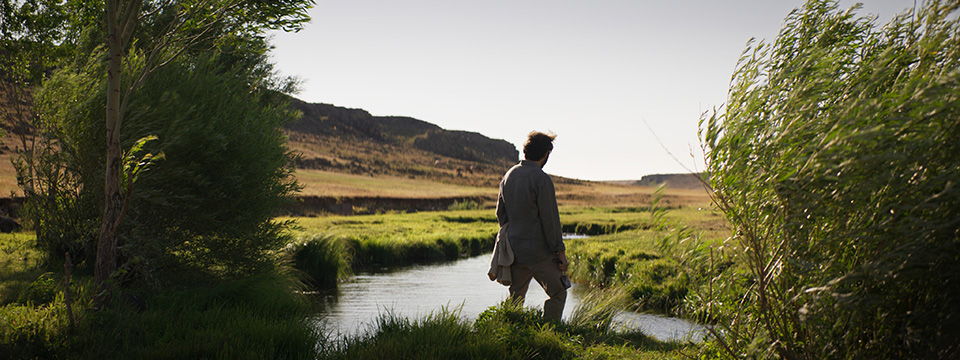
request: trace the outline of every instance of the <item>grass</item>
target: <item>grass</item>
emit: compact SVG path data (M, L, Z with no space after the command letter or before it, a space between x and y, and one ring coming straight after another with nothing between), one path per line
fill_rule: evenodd
M624 208L575 208L561 210L561 217L565 230L597 236L566 240L567 255L571 262L570 276L575 281L599 288L613 288L624 292L629 300L628 309L639 311L650 311L685 317L705 317L692 302L703 297L701 288L709 286L710 278L730 265L719 248L723 238L729 234L726 222L717 211L710 208L687 206L676 208L660 207L664 212L651 212L651 206Z
M629 307L634 310L654 311L672 314L680 314L683 301L692 285L686 271L674 260L661 254L656 248L651 237L632 232L628 232L583 239L567 240L568 256L572 264L570 276L575 281L603 288L618 288L628 292L632 301Z
M62 295L49 303L39 305L31 303L11 303L0 308L0 355L11 358L74 358L78 359L133 358L158 359L162 358L289 359L314 358L321 337L318 330L304 320L309 308L304 300L295 295L288 286L291 282L276 276L262 276L223 282L206 286L189 286L174 290L155 291L141 290L147 308L141 311L121 303L105 310L95 311L89 310L92 294L85 290L73 306L78 320L75 330L69 327ZM84 289L90 289L90 279L83 279Z
M304 184L301 195L345 197L375 197L424 198L476 196L496 197L497 187L478 187L438 181L436 180L389 175L370 176L318 170L298 169L296 174L298 181Z
M335 288L340 279L348 277L352 274L350 261L351 257L345 255L344 243L329 236L318 235L307 239L299 239L289 244L284 250L292 266L300 272L303 283L314 288L325 289Z
M484 311L472 324L457 316L457 312L448 309L419 319L409 319L385 314L379 319L376 328L369 335L345 339L322 357L328 359L580 359L679 359L686 353L691 353L696 346L653 340L636 331L630 332L615 331L601 318L580 317L566 323L543 322L539 310L518 307L508 301ZM579 314L592 314L597 312L585 310Z
M370 215L282 218L277 220L296 220L298 226L291 233L300 245L307 239L323 238L340 249L342 259L355 269L387 267L452 260L467 256L475 256L492 249L498 227L494 212L489 209L411 213L394 213ZM590 240L567 241L569 244L592 243L613 252L623 249L635 249L651 242L657 231L655 221L649 211L649 206L614 208L564 206L560 208L563 231L569 233L595 235L619 233L644 234L640 240L627 238L620 241ZM693 228L702 229L707 236L717 237L725 230L723 219L713 211L686 206L670 211L667 220L685 224L690 223ZM582 280L606 286L608 282L584 276ZM606 252L595 252L581 255L586 262L589 256L607 256Z
M304 321L311 308L294 290L300 289L291 274L276 273L241 279L194 280L160 288L125 288L124 292L139 295L148 306L141 312L121 301L106 310L90 311L91 278L80 276L73 279L72 286L77 327L71 330L66 317L61 270L46 268L30 234L0 234L0 353L17 358L261 358L466 358L500 358L671 359L698 352L697 346L658 342L639 333L619 332L609 329L611 309L635 308L677 312L683 296L699 286L695 268L689 268L681 255L691 247L684 245L664 246L660 239L675 232L660 229L646 206L612 208L563 206L560 213L565 229L609 234L567 241L574 278L619 295L582 303L594 305L578 311L574 319L561 324L543 323L537 310L515 308L506 303L489 310L472 323L462 320L451 310L416 320L385 316L372 334L332 342L322 338L321 330ZM405 265L409 263L439 261L480 254L490 249L498 225L491 208L437 212L298 218L299 228L292 230L304 248L312 248L312 257L341 261L336 271L318 266L316 273L336 272L338 279L349 275L343 261L348 258L352 267ZM721 232L724 224L711 212L684 205L667 212L666 221L690 223L704 233Z
M280 358L287 359L312 358L320 339L318 331L304 320L309 310L307 304L293 293L290 280L278 275L262 275L219 283L209 287L193 286L173 291L149 292L143 295L149 305L146 311L139 312L123 307L92 313L90 319L84 323L87 331L79 331L81 335L71 341L65 350L70 354L82 358L203 358L248 359Z
M559 210L563 232L572 234L595 235L610 234L629 230L648 229L654 226L653 222L649 219L649 207L604 208L600 207L564 207Z
M352 216L337 216L306 218L296 218L299 228L293 231L293 237L302 239L323 235L342 243L344 247L343 256L348 258L354 268L398 266L456 259L465 256L477 255L492 249L498 226L494 215L491 211L463 210L461 211L427 212L408 214L387 214Z
M10 234L0 234L0 305L7 304L16 301L22 292L43 273L41 253L34 248L35 236L22 233L12 233Z
M226 279L158 288L125 288L112 307L98 311L91 310L92 280L91 276L77 275L71 281L72 308L76 319L76 328L70 327L64 295L64 278L62 270L45 268L31 234L0 234L0 358L65 358L88 359L115 358L207 358L252 359L275 358L289 359L314 358L320 337L319 330L303 320L310 309L307 302L292 291L299 285L288 275L276 273L241 279ZM130 294L138 294L147 308L141 311L129 304Z

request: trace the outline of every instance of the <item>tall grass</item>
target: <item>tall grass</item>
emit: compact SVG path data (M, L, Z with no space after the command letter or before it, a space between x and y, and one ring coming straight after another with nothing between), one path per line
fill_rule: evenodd
M343 242L330 236L317 235L307 239L298 239L287 246L284 250L287 257L294 269L298 270L304 283L314 288L325 289L335 288L338 280L351 276L350 255L347 251Z
M686 272L681 269L676 262L660 254L653 245L653 238L648 235L646 237L634 232L629 232L567 241L567 251L572 265L570 276L574 281L602 288L620 288L628 293L633 301L630 305L630 309L655 311L676 314L682 312L681 305L690 285Z
M86 358L215 358L248 359L277 358L290 359L313 358L320 338L318 331L305 321L309 307L293 293L292 283L286 278L276 275L262 275L215 285L209 288L193 287L182 290L143 295L149 305L142 313L122 306L89 314L90 318L65 350L69 357Z
M339 250L355 269L371 267L392 267L420 263L454 260L466 256L475 256L492 250L498 226L494 211L474 209L437 212L427 212L404 214L384 214L353 216L336 216L305 218L296 218L300 228L292 234L297 237L310 239L320 235L344 246ZM649 222L636 214L643 209L628 208L616 209L590 208L568 208L562 216L563 227L566 232L600 234L649 227ZM293 245L298 249L306 249L301 245Z
M348 258L353 268L380 267L389 267L458 259L465 256L474 256L492 249L498 227L493 211L467 210L463 211L427 212L407 214L386 214L351 216L335 216L312 218L296 218L300 228L292 235L307 238L320 235L335 239L343 244L342 254Z
M595 235L610 234L623 231L639 229L650 229L653 225L642 214L649 211L649 207L632 207L610 208L582 207L584 208L565 208L561 210L562 232L585 235Z
M693 350L687 346L675 343L662 343L646 337L638 332L620 332L612 330L609 322L613 302L608 300L594 309L582 309L570 323L556 323L543 321L539 310L522 308L508 301L486 310L473 323L463 320L457 312L446 309L419 319L409 319L387 314L381 316L372 332L358 337L342 339L339 345L322 354L323 359L571 359L680 359L682 350Z
M858 17L855 9L840 10L836 1L812 0L789 15L775 42L753 44L743 53L732 82L725 111L704 119L703 135L717 202L737 231L726 246L738 249L737 261L745 271L729 271L717 283L714 312L726 328L717 345L730 357L804 359L837 358L960 358L960 306L960 271L960 235L960 190L956 183L960 176L960 121L960 27L957 14L959 1L926 1L920 10L901 13L882 28L875 27L872 18Z
M478 336L472 330L469 324L453 311L444 310L418 320L414 320L390 314L384 314L377 321L375 325L376 330L371 334L352 338L343 339L337 350L325 354L327 359L380 359L384 358L407 359L483 359L502 358L504 351L493 339Z
M95 312L87 310L93 294L86 294L73 304L79 316L77 328L70 330L62 295L47 304L9 304L0 308L0 352L4 358L61 358L84 359L121 358L164 358L297 359L314 358L320 342L319 330L305 321L309 307L292 293L288 282L271 275L228 282L208 288L194 287L177 291L143 294L147 308L139 312L133 307L122 304Z
M174 358L287 359L316 358L317 346L322 346L320 330L305 321L311 309L305 300L294 293L299 285L292 277L277 272L239 279L206 278L202 281L175 281L171 276L163 285L123 289L118 301L106 308L96 311L91 308L92 278L82 275L74 276L70 285L72 304L76 325L71 328L64 297L65 286L62 270L44 268L44 261L34 262L33 257L43 254L35 248L35 240L28 236L0 234L0 287L3 291L0 306L0 359L58 358L81 359L126 358ZM123 300L131 298L130 294L138 294L142 304ZM30 256L27 263L20 259Z

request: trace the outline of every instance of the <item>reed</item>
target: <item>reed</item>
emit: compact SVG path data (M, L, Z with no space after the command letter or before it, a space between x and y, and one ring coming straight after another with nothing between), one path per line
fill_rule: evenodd
M725 331L716 339L725 356L788 359L959 358L960 348L956 320L960 315L960 289L957 268L960 264L960 189L955 185L960 174L957 158L960 133L960 25L958 1L928 1L897 16L880 28L874 17L857 15L858 7L842 10L836 0L810 0L786 17L783 28L773 42L750 43L737 64L724 110L703 119L703 139L717 203L736 230L724 246L735 249L737 267L717 278L709 305Z
M317 235L307 239L298 239L287 246L284 250L286 257L294 269L298 270L301 278L305 284L318 289L328 289L335 288L339 279L348 277L352 274L350 266L350 254L346 251L344 243L330 236Z

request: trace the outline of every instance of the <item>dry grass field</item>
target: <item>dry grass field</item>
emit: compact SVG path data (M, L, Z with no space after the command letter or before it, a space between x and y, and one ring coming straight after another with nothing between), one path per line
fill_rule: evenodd
M373 149L359 144L327 143L312 139L308 142L291 141L291 149L306 158L327 157L333 162L340 164L361 164L333 169L317 169L299 168L296 173L297 179L304 186L300 195L309 196L350 198L355 197L377 197L423 199L461 197L475 197L487 199L485 206L494 206L497 193L497 184L506 168L489 168L456 176L456 169L469 167L469 163L447 158L441 159L439 164L425 153L408 149L388 148ZM561 206L606 206L623 207L648 205L656 188L605 182L597 182L554 177L558 200ZM8 134L0 147L0 171L0 197L20 196L23 192L17 187L16 173L11 161L17 157L15 150L18 140ZM705 189L673 189L667 188L660 203L669 206L683 205L703 206L710 203ZM381 159L378 163L372 159Z
M11 164L11 159L15 158L17 154L5 152L0 155L0 197L18 196L22 195L22 192L18 186L16 178L16 172L12 163Z

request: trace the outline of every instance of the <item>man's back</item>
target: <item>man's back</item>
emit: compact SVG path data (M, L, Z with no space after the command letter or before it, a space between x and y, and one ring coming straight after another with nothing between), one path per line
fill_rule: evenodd
M510 223L508 237L515 256L515 262L521 264L530 264L538 262L563 249L559 217L553 183L549 176L543 172L537 162L524 160L506 173L500 185L500 195L498 199L497 214L500 224Z

